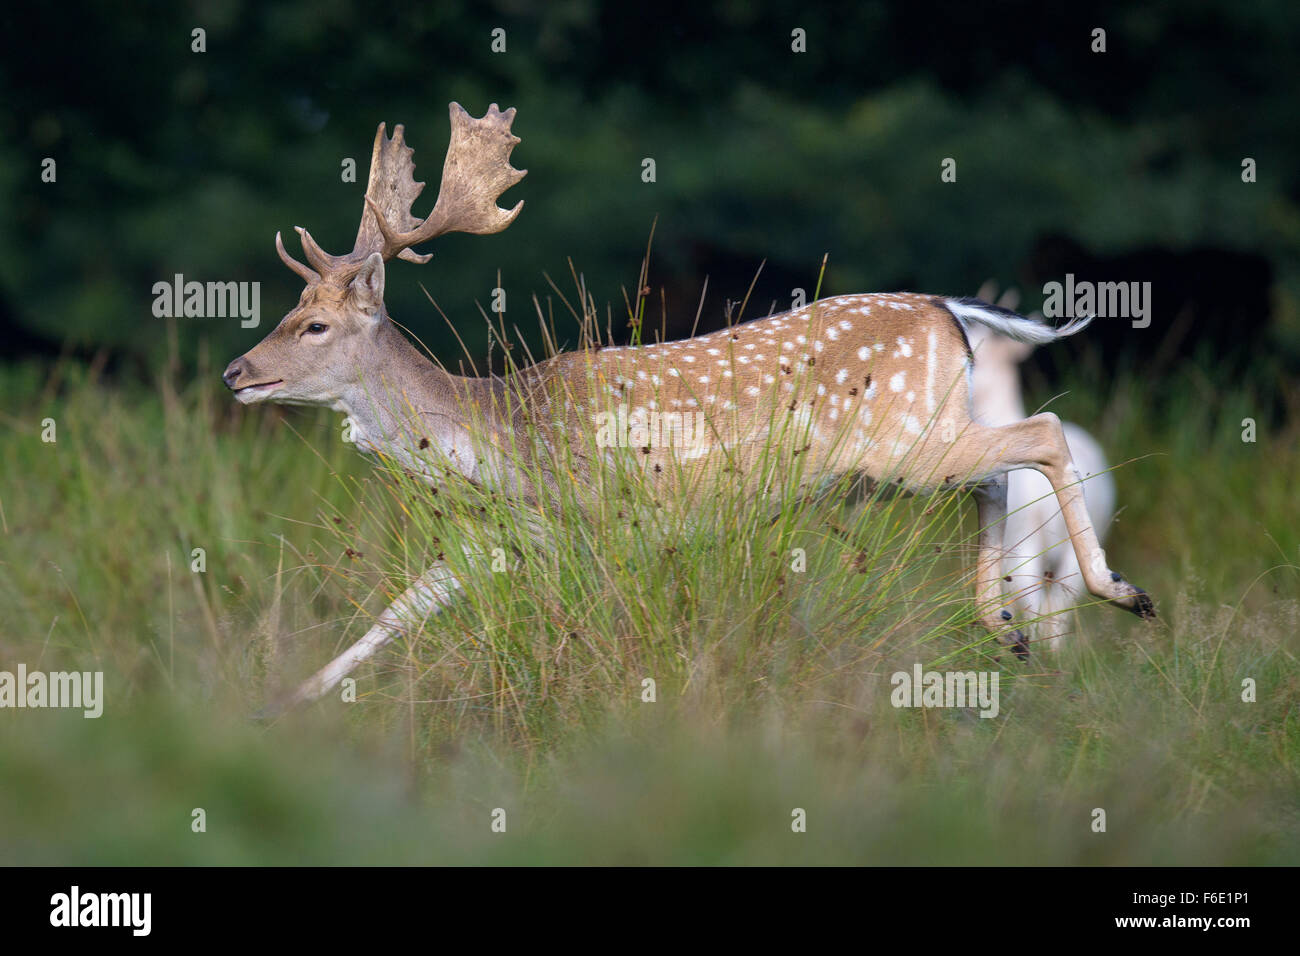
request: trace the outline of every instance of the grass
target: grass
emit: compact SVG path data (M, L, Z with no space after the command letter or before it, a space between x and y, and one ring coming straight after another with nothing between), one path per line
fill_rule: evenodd
M1036 654L1027 668L979 643L969 600L970 507L951 496L869 502L788 501L770 524L744 499L696 510L696 523L634 527L615 494L584 523L571 521L562 495L549 549L507 549L507 572L491 572L459 549L484 534L354 454L332 414L234 406L209 370L182 388L166 372L151 386L106 385L83 367L63 364L54 371L18 366L1 371L0 461L0 668L104 670L107 704L98 721L67 711L4 711L0 733L0 859L32 863L1293 863L1300 858L1299 767L1300 502L1290 484L1300 465L1298 436L1262 425L1253 445L1239 439L1252 399L1244 389L1204 402L1170 382L1165 402L1148 401L1149 383L1125 379L1101 397L1084 383L1051 408L1095 429L1116 461L1122 511L1110 541L1111 562L1159 598L1161 619L1153 628L1107 607L1082 610L1079 633L1059 660ZM463 601L359 673L357 703L326 702L266 726L248 714L351 642L436 547L473 583ZM1004 675L999 718L984 721L969 710L895 710L888 675L917 661L946 668L999 668ZM518 540L517 515L498 501L462 498L503 540ZM791 832L793 809L807 811L807 833ZM1092 832L1093 809L1106 810L1106 833ZM206 811L206 833L191 831L194 808ZM44 418L55 420L57 442L41 441ZM506 811L506 834L490 829L496 808ZM1243 680L1254 680L1257 701L1242 702ZM646 677L655 679L655 703L643 703ZM790 567L802 546L808 569Z

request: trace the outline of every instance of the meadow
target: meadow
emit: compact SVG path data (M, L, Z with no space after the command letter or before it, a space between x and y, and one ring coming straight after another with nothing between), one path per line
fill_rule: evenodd
M193 376L174 357L148 382L130 382L74 361L0 369L0 667L105 672L105 715L85 720L79 711L9 710L0 723L0 858L7 863L122 864L404 863L1273 864L1300 862L1300 499L1293 487L1300 463L1296 426L1273 424L1269 396L1187 370L1155 386L1136 373L1081 368L1070 382L1030 382L1030 399L1090 428L1115 460L1121 512L1107 542L1112 564L1156 596L1160 618L1150 625L1109 607L1084 607L1062 654L1035 653L1025 665L981 639L968 596L973 510L961 497L787 502L774 520L743 499L701 505L691 526L642 529L616 501L587 524L553 516L562 533L555 550L514 554L507 572L481 575L464 600L359 671L355 703L335 696L275 720L256 720L258 709L357 638L390 596L438 550L455 564L457 528L434 498L373 467L344 441L337 414L237 406L219 384L217 363L200 351ZM921 665L1000 670L1000 714L990 720L968 709L895 709L889 701L891 673ZM481 516L511 540L510 513L484 499ZM791 830L796 807L806 814L806 833Z

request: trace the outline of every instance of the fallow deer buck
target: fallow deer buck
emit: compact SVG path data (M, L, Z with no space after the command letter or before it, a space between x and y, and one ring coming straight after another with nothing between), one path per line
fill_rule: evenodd
M272 402L326 406L351 417L358 446L429 477L429 462L531 508L560 480L599 486L587 478L609 464L609 456L576 455L587 474L550 474L514 457L506 446L577 443L576 435L590 435L594 415L615 401L632 407L632 415L689 410L706 418L707 441L685 449L670 446L627 450L655 499L669 508L685 483L742 482L758 496L774 492L755 464L777 435L795 432L804 487L851 474L913 492L943 488L970 489L977 503L979 529L975 581L980 623L1023 657L1025 637L1013 627L1000 586L1007 471L1031 467L1047 477L1060 504L1089 591L1144 618L1154 614L1150 597L1110 569L1090 523L1059 419L1049 412L995 428L972 419L967 388L972 356L966 329L983 325L1020 341L1044 344L1081 330L1087 319L1056 330L978 300L903 293L839 296L683 341L562 353L503 379L457 377L438 367L412 345L389 318L384 307L385 261L427 262L413 247L450 232L489 234L506 229L523 207L499 208L497 198L526 174L511 167L513 109L473 119L455 102L450 106L451 135L437 200L427 219L414 219L410 208L422 189L400 125L391 139L378 127L359 231L350 254L331 256L298 227L308 265L291 258L277 233L276 248L284 263L307 283L298 304L263 341L228 366L223 379L241 403ZM416 579L359 641L299 687L284 706L318 698L386 644L419 628L463 586L440 562Z

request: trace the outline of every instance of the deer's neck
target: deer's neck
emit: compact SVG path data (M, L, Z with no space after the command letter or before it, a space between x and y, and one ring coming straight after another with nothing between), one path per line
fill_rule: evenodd
M344 388L334 408L350 418L352 437L362 451L388 456L407 468L435 479L438 466L449 467L473 480L479 480L482 463L471 441L472 429L491 414L485 380L451 375L434 364L407 340L391 321L385 320L376 332L377 342L354 382Z

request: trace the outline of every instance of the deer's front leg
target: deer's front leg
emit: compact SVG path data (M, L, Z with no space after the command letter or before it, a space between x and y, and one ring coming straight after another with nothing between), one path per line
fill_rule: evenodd
M978 513L978 553L976 561L976 599L980 614L980 623L998 638L1000 642L1011 647L1017 657L1023 660L1028 658L1028 646L1024 634L1009 624L1012 616L1002 592L1004 551L1003 538L1007 512L1007 479L1005 475L997 475L976 486L972 490Z
M273 708L267 708L271 715L282 713L299 705L319 698L336 686L361 663L408 630L422 626L425 621L449 602L462 587L446 565L438 564L424 573L380 615L375 624L361 639L302 684L288 697Z

